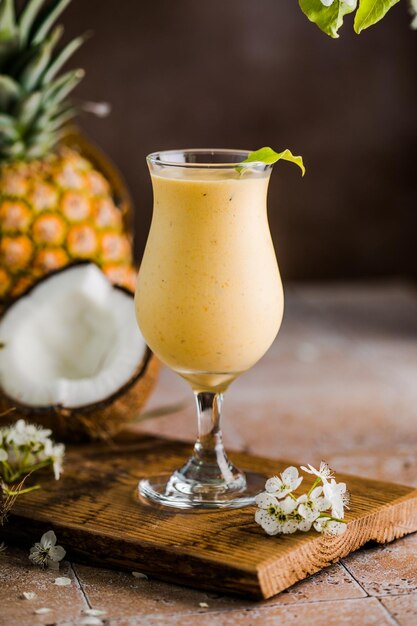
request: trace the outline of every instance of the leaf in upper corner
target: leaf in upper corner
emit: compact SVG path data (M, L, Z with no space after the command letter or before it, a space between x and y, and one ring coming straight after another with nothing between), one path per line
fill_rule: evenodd
M332 38L339 38L338 31L343 24L344 16L353 12L356 8L357 4L357 0L349 0L349 2L342 0L334 0L329 6L325 6L321 0L299 0L300 7L309 20L316 24L320 29Z
M392 7L400 1L398 0L359 0L359 6L355 16L354 25L354 29L357 34L361 33L361 31L373 25L382 19L389 10Z

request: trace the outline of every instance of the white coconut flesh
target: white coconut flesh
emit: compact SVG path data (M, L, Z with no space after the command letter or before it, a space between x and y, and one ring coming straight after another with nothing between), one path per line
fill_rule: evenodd
M109 397L131 380L142 363L146 354L146 345L139 331L135 317L133 296L112 286L102 272L93 264L70 267L44 280L9 308L0 322L0 340L4 347L0 351L0 383L4 393L14 400L26 405L37 407L59 405L69 408L75 408L97 403Z

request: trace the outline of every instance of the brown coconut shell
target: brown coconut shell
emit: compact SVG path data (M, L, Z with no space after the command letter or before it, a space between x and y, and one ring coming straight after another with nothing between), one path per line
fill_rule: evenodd
M108 440L120 431L126 424L135 420L138 416L156 382L159 368L159 361L147 346L144 357L131 377L120 389L106 398L95 403L75 408L69 408L57 405L34 407L21 403L11 398L0 388L0 420L6 423L14 422L22 418L31 422L51 429L56 439L61 441L76 442L91 440ZM77 265L89 264L89 262L81 262L60 269L45 276L8 306L1 316L5 315L19 299L35 289L42 282ZM112 285L114 289L120 290L132 297L133 306L133 293L121 287Z
M131 379L119 390L107 398L97 403L73 409L60 406L34 407L22 404L8 397L4 392L0 392L0 413L5 413L4 421L10 423L22 418L28 421L51 429L55 438L60 441L75 442L91 440L108 440L118 433L127 423L135 420L139 415L157 379L159 364L158 360L147 347L145 358Z

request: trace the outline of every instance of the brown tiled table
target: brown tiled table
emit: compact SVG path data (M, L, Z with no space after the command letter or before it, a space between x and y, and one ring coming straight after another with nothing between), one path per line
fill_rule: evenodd
M224 428L227 445L262 455L315 463L324 457L338 471L345 471L417 486L417 293L410 285L382 284L327 287L293 287L288 289L285 320L277 342L257 366L233 385L227 395ZM65 563L60 572L73 580L71 587L57 587L52 584L56 574L50 571L42 572L30 565L26 551L11 546L0 557L0 626L29 626L40 624L76 625L82 621L82 610L91 606L108 611L102 621L108 626L162 626L167 623L188 626L228 626L233 624L270 626L304 624L309 626L388 625L415 626L417 622L417 535L412 535L389 545L364 549L268 601L257 603L137 578L130 574ZM190 402L180 413L146 422L141 430L192 440L194 433L194 412ZM165 369L148 408L153 408L189 397L187 385ZM36 591L37 599L30 601L20 598L23 591ZM33 610L39 607L52 608L51 612L42 616L34 615Z

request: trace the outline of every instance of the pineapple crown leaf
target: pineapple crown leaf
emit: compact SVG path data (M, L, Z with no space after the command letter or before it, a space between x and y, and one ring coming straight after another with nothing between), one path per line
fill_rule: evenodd
M92 32L88 32L83 35L79 36L68 43L58 54L49 66L43 76L42 81L43 84L48 84L56 75L69 58L74 54L79 47L92 36Z
M0 110L5 110L10 104L18 99L21 94L21 90L20 86L14 79L9 76L5 75L0 75Z
M29 38L30 31L42 5L44 4L44 0L28 0L25 7L22 12L20 17L19 24L19 34L20 48L24 48L26 45Z
M32 38L32 43L36 45L42 42L55 22L64 10L69 4L73 0L58 0L49 6L48 6L44 14L40 17L40 22L35 33Z
M14 0L2 0L0 4L0 40L10 39L15 36L17 32L16 17L15 13Z
M38 48L36 53L29 63L24 68L19 77L19 80L24 90L29 91L37 87L43 74L49 65L54 47L61 37L63 33L63 27L57 26Z
M76 110L71 106L68 97L84 76L84 70L76 69L60 74L63 67L70 58L92 34L87 33L71 40L62 47L57 47L63 33L63 27L56 24L57 19L72 0L27 0L23 10L17 16L15 0L0 0L0 161L13 159L38 158L57 143L64 131L63 127L76 114Z

